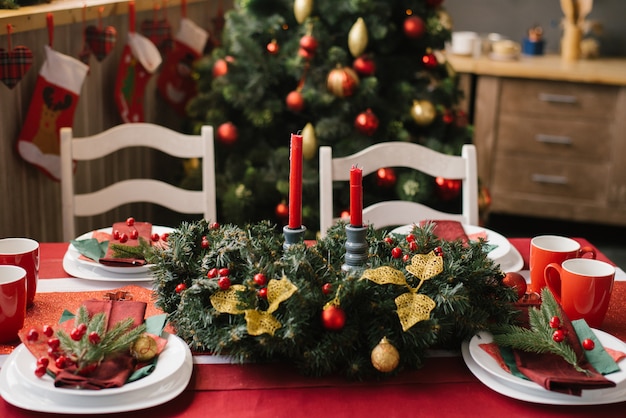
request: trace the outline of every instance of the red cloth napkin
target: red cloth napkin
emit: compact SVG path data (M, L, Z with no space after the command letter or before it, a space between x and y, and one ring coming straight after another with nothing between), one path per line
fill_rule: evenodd
M434 225L433 231L434 235L443 240L448 241L454 241L459 239L463 241L463 242L467 242L469 239L461 223L457 221L445 220L424 220L419 223L420 227L424 227L427 223L433 223Z
M92 373L85 375L76 374L76 367L70 367L58 371L55 380L55 386L60 387L90 389L103 389L123 386L135 368L136 362L130 353L123 353L106 359ZM119 322L130 317L134 319L133 328L143 323L147 305L145 302L131 301L97 300L89 300L84 302L90 317L97 313L104 312L107 317L107 328L112 327Z

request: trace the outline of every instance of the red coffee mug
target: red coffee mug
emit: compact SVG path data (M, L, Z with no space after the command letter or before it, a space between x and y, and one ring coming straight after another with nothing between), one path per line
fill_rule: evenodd
M34 302L37 286L39 269L40 257L39 243L34 240L26 238L5 238L0 240L0 265L14 265L19 266L25 269L27 273L27 306L31 306Z
M571 320L584 319L590 327L596 328L600 327L608 309L614 281L615 269L612 265L599 260L580 258L565 260L562 264L552 263L547 266L544 273L547 286L567 315Z
M540 293L545 286L544 271L546 266L551 263L561 263L567 259L578 258L585 256L595 259L596 255L595 250L590 246L581 247L578 242L570 238L553 235L543 235L535 237L531 240L529 265L530 269L530 288L532 292Z
M0 265L0 343L5 343L14 341L18 339L18 331L23 327L26 314L26 281L27 272L21 267L9 265Z

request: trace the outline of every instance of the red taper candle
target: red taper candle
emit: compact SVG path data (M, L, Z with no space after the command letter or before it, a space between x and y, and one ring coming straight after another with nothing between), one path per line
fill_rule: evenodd
M303 135L291 134L290 157L289 203L289 216L288 227L294 229L299 229L302 225L302 187L303 165Z
M350 225L356 227L361 227L363 223L362 218L363 201L362 188L362 169L353 166L350 171Z

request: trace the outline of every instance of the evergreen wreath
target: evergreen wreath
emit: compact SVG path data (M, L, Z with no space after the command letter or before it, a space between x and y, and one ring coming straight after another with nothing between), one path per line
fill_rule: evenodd
M433 233L431 225L415 226L409 235L393 234L368 227L367 238L369 249L367 271L374 276L380 267L406 278L404 285L390 282L380 283L362 278L363 270L342 271L346 237L345 224L340 223L330 228L326 237L311 245L296 244L283 251L283 238L269 222L265 221L241 227L230 225L221 226L203 220L182 225L168 237L168 248L155 248L149 257L153 267L156 305L166 313L177 334L187 342L192 350L230 356L236 362L261 361L280 361L292 363L304 374L317 376L338 373L357 379L394 374L404 369L421 368L429 348L458 348L462 341L494 325L501 326L513 323L519 312L514 306L517 292L501 283L505 273L487 255L489 244L482 240L469 242L440 240ZM432 310L405 330L399 318L399 309L394 301L402 294L419 293L418 299L432 300ZM400 365L391 372L382 373L372 365L371 352L383 338L397 348ZM441 269L427 281L411 273L410 258L420 254L424 257L441 256ZM338 331L325 327L321 318L322 310L331 304L340 307L345 314L345 322ZM228 278L228 287L217 278L220 268ZM269 283L254 279L259 272ZM261 296L263 286L267 292Z

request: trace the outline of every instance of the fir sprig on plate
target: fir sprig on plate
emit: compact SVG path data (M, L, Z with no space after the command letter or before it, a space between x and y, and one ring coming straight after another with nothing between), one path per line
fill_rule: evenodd
M540 308L530 308L528 312L530 328L513 325L507 325L494 331L493 340L497 345L539 354L550 353L561 356L566 362L570 364L579 372L589 373L578 365L578 357L572 346L568 342L566 332L560 325L562 320L561 309L549 290L544 288L542 292L542 303Z
M152 250L152 246L148 241L141 237L138 238L139 246L130 246L122 244L110 243L111 248L113 251L113 258L125 258L144 259L148 261L150 257Z

